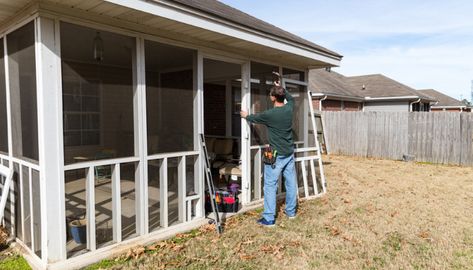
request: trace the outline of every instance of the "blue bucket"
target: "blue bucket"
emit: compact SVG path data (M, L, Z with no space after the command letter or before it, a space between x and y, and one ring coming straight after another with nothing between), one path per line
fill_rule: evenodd
M70 231L71 234L74 241L79 244L86 244L87 241L86 220L84 219L80 220L74 220L69 223Z

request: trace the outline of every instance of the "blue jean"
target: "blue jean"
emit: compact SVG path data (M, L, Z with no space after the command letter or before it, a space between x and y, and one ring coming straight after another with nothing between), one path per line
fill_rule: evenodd
M286 207L285 211L288 216L293 216L296 214L297 200L297 187L295 171L294 154L289 156L277 156L274 169L271 165L264 164L264 211L262 217L268 221L272 221L275 219L276 209L276 197L278 186L278 179L282 172L285 181L286 195Z

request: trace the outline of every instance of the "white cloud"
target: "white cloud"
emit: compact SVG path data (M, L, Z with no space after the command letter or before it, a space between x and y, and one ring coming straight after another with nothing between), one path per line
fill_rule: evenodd
M442 91L456 98L470 98L470 85L473 78L473 0L456 0L452 1L438 0L360 0L300 0L296 1L272 0L270 5L265 1L224 0L225 2L259 18L344 55L339 71L348 75L360 75L374 73L381 73L414 88L432 88Z
M433 46L431 47L420 47L404 49L394 47L383 50L368 50L359 54L347 55L342 62L342 66L338 70L343 74L351 76L377 73L381 73L389 77L416 89L434 88L458 99L462 96L469 99L470 97L470 80L473 80L473 55L471 47L453 46Z

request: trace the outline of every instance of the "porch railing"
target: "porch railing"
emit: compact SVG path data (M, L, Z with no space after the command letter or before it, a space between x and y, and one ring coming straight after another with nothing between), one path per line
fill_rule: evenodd
M316 168L318 159L317 152L318 151L317 147L307 147L305 148L296 148L294 152L295 158L296 178L299 192L299 196L303 195L305 199L321 195L324 191L320 175L317 175ZM266 145L259 145L257 146L251 146L252 163L252 190L252 202L262 201L263 197L262 191L263 183L264 167L262 157L262 152ZM278 191L280 194L283 190L282 181L279 181Z
M41 231L41 226L40 195L40 166L35 163L2 154L0 154L0 163L9 168L13 168L14 172L13 180L14 180L10 188L9 199L6 207L4 225L9 229L12 236L16 236L17 240L30 251L30 254L39 258L41 257L42 238ZM0 179L0 187L3 191L3 184L5 179ZM16 202L19 202L19 208L17 208ZM15 198L19 195L19 199ZM18 213L19 210L19 217L17 217Z
M203 195L198 175L199 151L184 152L152 155L148 156L143 160L138 157L132 157L103 160L97 160L78 163L64 166L64 174L79 170L84 170L85 174L85 199L87 235L87 240L86 251L94 251L97 249L96 220L96 202L95 194L97 174L97 169L110 166L111 170L110 174L112 199L112 225L113 243L118 243L122 242L122 225L121 216L122 212L121 195L122 165L135 164L135 194L136 232L142 235L151 231L148 223L149 213L148 203L150 196L148 189L148 166L155 166L159 173L159 223L158 230L163 229L170 226L168 212L169 208L168 185L170 159L178 161L171 165L177 168L178 202L178 219L179 223L188 222L203 215L202 211L201 202ZM194 171L194 192L191 194L186 191L186 181L188 178L188 158L195 158ZM144 223L140 230L138 224Z

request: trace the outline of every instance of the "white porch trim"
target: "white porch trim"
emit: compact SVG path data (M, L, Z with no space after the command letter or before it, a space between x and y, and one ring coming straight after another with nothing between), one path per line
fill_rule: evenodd
M236 38L257 44L277 49L282 51L301 56L311 59L324 62L336 66L340 65L340 60L323 52L315 52L315 50L307 48L301 48L302 46L288 41L282 42L274 37L270 37L261 33L257 33L230 23L226 23L208 18L196 12L192 13L184 12L172 9L161 3L155 2L124 0L105 0L108 2L123 6L132 9L137 10L183 23L200 27L201 28L228 36L236 37Z

